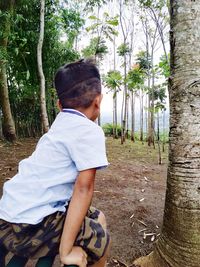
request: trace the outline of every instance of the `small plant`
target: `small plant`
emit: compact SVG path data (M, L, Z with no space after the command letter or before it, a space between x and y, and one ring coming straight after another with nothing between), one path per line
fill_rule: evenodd
M102 127L106 136L113 136L113 130L114 132L113 125L112 123L107 123L102 126ZM117 125L117 128L118 136L121 136L121 126L119 125Z

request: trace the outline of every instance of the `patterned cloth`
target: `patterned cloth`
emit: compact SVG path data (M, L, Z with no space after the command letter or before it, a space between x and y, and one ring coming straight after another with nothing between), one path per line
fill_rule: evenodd
M54 256L58 254L59 250L59 246L65 219L67 213L57 212L53 214L45 217L43 221L36 225L26 224L20 224L10 223L0 219L0 245L4 245L8 250L15 254L23 257L35 259L46 256ZM101 225L98 221L100 211L93 207L91 207L88 212L85 218L75 242L75 246L80 246L84 249L88 256L88 263L89 265L93 264L99 260L104 254L108 245L109 241L109 235L105 229Z

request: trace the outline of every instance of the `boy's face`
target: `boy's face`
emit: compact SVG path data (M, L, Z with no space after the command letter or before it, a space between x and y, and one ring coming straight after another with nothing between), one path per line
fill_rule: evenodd
M94 107L93 109L93 113L91 117L91 120L94 121L99 117L100 113L100 107L103 96L102 94L99 95L95 97L97 98L95 98L93 103Z

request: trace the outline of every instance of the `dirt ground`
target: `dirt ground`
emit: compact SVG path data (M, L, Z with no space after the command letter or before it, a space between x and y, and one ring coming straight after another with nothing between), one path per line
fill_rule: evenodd
M107 140L107 153L110 164L108 168L102 170L97 173L93 205L102 210L106 216L108 226L112 240L112 247L109 262L109 267L125 266L129 265L139 256L147 254L152 250L155 240L159 237L162 221L164 202L167 167L167 151L162 155L163 159L162 165L158 165L158 161L157 150L150 148L145 144L143 146L140 142L133 143L128 141L123 145L120 144L120 140L113 140L110 136ZM34 148L37 140L33 139L24 139L19 141L14 145L10 145L6 143L0 142L0 194L2 194L2 186L5 181L10 178L16 173L18 162L22 159L30 155ZM60 266L58 258L53 266L57 267ZM34 266L32 261L27 264L28 267Z

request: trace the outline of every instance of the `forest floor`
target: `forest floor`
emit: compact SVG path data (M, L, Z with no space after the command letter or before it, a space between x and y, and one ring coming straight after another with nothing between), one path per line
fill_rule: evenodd
M98 171L96 181L94 196L93 205L102 210L106 216L108 226L112 240L112 245L108 267L125 267L129 265L139 256L148 254L153 248L153 246L160 233L162 222L164 204L167 170L167 152L162 154L163 163L158 166L158 154L157 149L149 148L146 143L142 145L140 142L133 143L129 140L123 145L120 144L120 140L113 140L110 136L107 140L107 152L110 165L108 168ZM33 139L22 139L14 145L10 145L6 143L0 142L0 195L2 192L2 186L5 181L10 178L16 173L18 162L31 154L35 147L37 140ZM59 260L56 259L54 266L59 267ZM32 267L34 263L30 262L26 266Z

